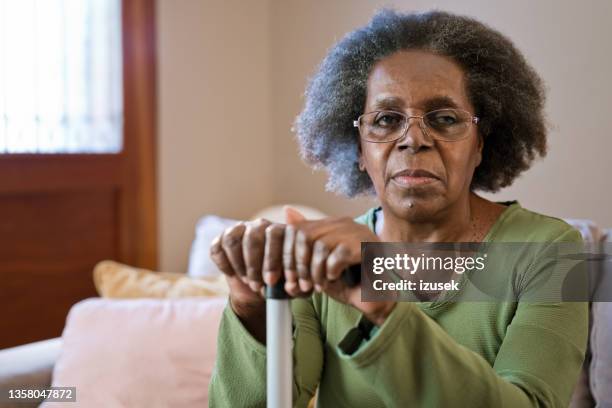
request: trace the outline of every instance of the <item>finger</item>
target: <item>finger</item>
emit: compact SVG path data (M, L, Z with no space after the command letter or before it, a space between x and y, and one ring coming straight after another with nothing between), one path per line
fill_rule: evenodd
M246 228L242 222L225 230L222 239L222 247L235 273L245 281L246 276L246 272L242 249L242 238Z
M281 224L270 224L265 231L265 243L263 269L263 278L265 283L270 286L274 285L280 277L283 270L283 243L285 231L285 226Z
M263 283L261 275L264 255L265 235L265 229L271 223L263 219L259 219L253 222L247 223L242 243L242 250L245 263L246 273L249 280L249 285L253 291L259 291Z
M297 283L289 284L285 283L284 288L288 295L292 298L300 298L307 297L311 295L313 291L313 289L310 290L305 292L301 290L298 284Z
M306 217L302 214L296 209L292 207L288 206L284 206L285 215L286 223L290 224L294 224L306 220Z
M306 233L302 230L298 230L296 233L294 250L295 252L295 260L300 289L304 292L309 292L312 288L312 284L310 276L310 267L312 248L312 242Z
M225 254L221 244L221 240L223 233L213 239L210 249L210 256L212 260L217 266L224 274L232 277L235 273L226 255Z
M297 284L297 275L294 256L294 251L296 230L295 226L288 224L285 229L283 244L283 267L285 275L285 289L292 297L295 292L296 294Z
M311 270L311 277L316 289L320 289L320 285L322 285L326 279L326 262L330 252L329 248L323 240L316 240L313 246L313 249L310 270Z
M330 281L334 281L338 279L341 275L345 268L349 267L351 260L351 254L350 249L346 245L341 243L336 246L331 252L327 258L326 265L326 279Z
M342 219L328 218L323 220L309 221L302 221L297 224L292 224L296 227L295 248L294 247L296 268L299 280L300 289L305 292L312 290L312 272L310 268L314 242L332 232L342 226Z
M298 230L303 231L310 239L313 242L328 234L340 232L343 225L342 219L329 217L321 220L308 220L299 222L294 224Z

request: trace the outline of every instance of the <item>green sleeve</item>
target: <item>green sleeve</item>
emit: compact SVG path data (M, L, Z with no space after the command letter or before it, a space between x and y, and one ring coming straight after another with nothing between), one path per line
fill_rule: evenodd
M458 343L414 303L399 302L380 328L371 330L369 341L360 337L361 331L356 328L350 329L337 346L338 354L352 365L357 372L369 381L386 406L456 406L487 407L534 407L538 406L567 407L585 355L588 330L588 306L587 302L535 303L519 302L511 324L507 326L504 339L492 367L482 356Z
M355 351L354 333L352 329L338 345L339 356L350 361L356 372L368 379L387 406L426 406L519 407L544 406L567 407L575 383L584 357L586 342L588 312L586 303L529 304L520 302L513 321L509 326L493 367L481 356L456 342L438 324L412 303L400 302L372 338Z
M209 407L266 407L266 347L252 336L243 325L228 303L225 309L221 320L217 342L217 357L209 387ZM315 392L320 379L323 362L323 349L319 321L316 317L312 297L307 299L295 299L291 301L293 317L294 382L293 389L294 407L306 407Z
M233 311L228 301L221 319L217 341L217 356L209 387L209 404L210 408L239 407L266 407L266 348L252 336L242 324L237 316Z

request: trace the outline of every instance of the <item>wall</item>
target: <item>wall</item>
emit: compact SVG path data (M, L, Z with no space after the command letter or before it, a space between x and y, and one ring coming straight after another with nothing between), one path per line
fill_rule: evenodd
M290 127L303 102L302 96L307 79L330 46L348 31L367 22L376 8L386 4L405 10L437 8L468 14L480 19L511 37L546 81L549 92L547 110L551 126L549 155L516 181L515 185L489 198L498 200L517 199L527 208L562 217L589 218L612 228L612 194L606 173L612 169L609 159L612 143L608 111L612 105L612 54L610 50L612 3L605 0L591 0L578 8L576 2L516 0L512 2L473 0L459 2L450 0L397 2L354 0L268 0L264 1L158 0L159 100L160 266L165 269L184 270L196 220L201 214L214 213L231 217L246 218L265 205L294 202L315 206L330 214L356 215L375 203L367 199L349 201L324 191L325 174L314 172L300 161Z
M200 1L196 0L159 0L157 5L159 133L158 152L160 251L160 268L164 270L186 271L189 249L196 221L203 214L210 213L239 218L249 217L255 210L269 204L272 193L272 165L268 147L272 141L269 127L270 97L269 74L270 54L268 1L248 2L237 0Z

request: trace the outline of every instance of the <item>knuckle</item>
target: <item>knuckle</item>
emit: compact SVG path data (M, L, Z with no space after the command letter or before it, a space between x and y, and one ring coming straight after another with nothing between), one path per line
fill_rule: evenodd
M255 266L248 266L246 270L246 274L248 275L250 279L254 280L258 280L259 278L259 269Z
M260 228L264 228L271 224L271 221L268 220L260 217L261 218L257 218L254 222L256 226Z
M225 263L223 259L221 258L220 253L216 252L218 253L212 253L211 255L211 259L221 270L225 265Z
M244 230L245 226L245 223L243 222L239 222L235 224L226 228L224 233L227 234L232 234L239 233Z
M327 257L325 262L326 266L326 269L329 271L333 270L338 264L340 262L340 258L334 253L333 253L328 257Z
M293 264L293 261L294 259L292 254L284 252L282 256L282 261L285 268L291 268Z
M242 236L244 232L245 228L244 224L240 223L228 228L227 228L223 234L221 241L224 247L234 247L240 244L242 239Z
M285 234L291 236L293 236L294 235L296 231L296 227L294 225L290 224L287 224L285 228Z
M271 224L266 227L265 232L266 236L270 239L274 239L281 238L284 234L284 229L283 225L279 224Z
M316 240L313 245L313 250L315 253L322 254L329 252L329 249L327 245L324 241L320 240Z
M219 242L213 242L210 247L210 251L209 251L211 256L218 256L222 251L221 243Z
M242 240L241 239L241 238L233 234L228 234L224 236L223 241L223 246L227 248L234 248L240 245Z
M220 244L222 237L222 235L216 235L211 242L211 247L218 247Z
M345 257L350 255L350 250L348 246L346 244L342 243L338 245L336 249L337 252L339 257Z
M247 229L248 230L255 231L259 231L263 230L268 226L270 222L262 218L259 218L252 221L250 221L245 224Z
M311 246L313 241L314 241L312 237L307 231L299 230L295 232L295 239L296 245L299 245L301 251L304 251L306 248L303 247L309 247Z
M305 265L301 263L298 263L296 268L299 276L303 278L305 278L309 276L309 268Z
M249 249L257 249L262 247L264 243L264 240L260 235L256 234L249 234L243 242L245 247Z
M312 235L308 232L303 230L299 230L296 234L296 241L297 241L301 244L311 245L313 240Z

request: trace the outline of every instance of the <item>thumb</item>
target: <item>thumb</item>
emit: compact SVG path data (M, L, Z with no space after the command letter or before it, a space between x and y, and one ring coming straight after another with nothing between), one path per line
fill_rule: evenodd
M285 215L285 219L287 224L295 224L299 222L304 221L306 220L305 216L296 209L292 207L288 206L284 206Z

